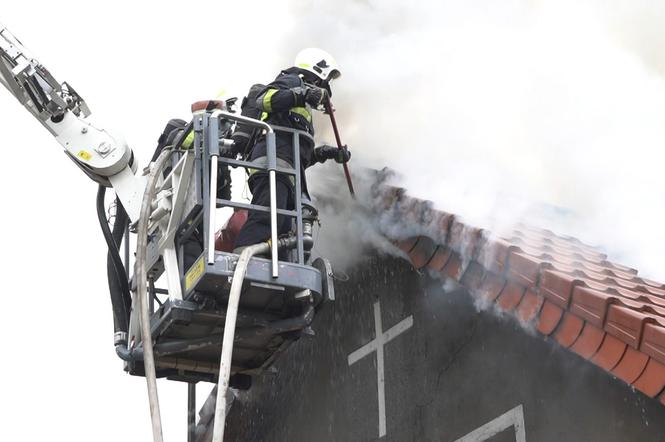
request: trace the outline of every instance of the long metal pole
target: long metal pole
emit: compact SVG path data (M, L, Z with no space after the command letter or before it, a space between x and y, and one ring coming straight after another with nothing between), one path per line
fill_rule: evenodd
M300 153L300 138L298 134L294 132L292 138L292 143L294 151L294 168L296 172L295 177L295 185L296 189L295 200L295 209L297 213L296 219L297 233L297 247L298 263L305 265L303 239L303 227L302 204L302 191Z
M207 145L203 146L208 150L210 157L210 171L209 175L210 179L209 200L209 217L207 237L208 242L207 246L208 258L208 264L211 265L215 263L215 223L216 219L217 187L218 162L219 152L219 115L213 114L208 117L208 123L206 127L207 132L205 140Z
M210 161L210 166L211 170L210 175L209 221L208 226L208 264L214 264L215 260L215 231L217 188L217 179L218 159L218 155L212 155Z
M345 147L342 143L334 114L334 109L331 101L329 97L325 103L326 110L330 117L336 140L337 145L339 150L345 149ZM351 196L355 199L355 193L347 163L343 162L343 167L347 183Z
M188 402L187 425L187 432L188 436L187 441L190 442L195 442L196 434L195 410L196 406L196 383L188 383Z
M274 279L278 277L278 261L277 240L278 236L277 217L276 194L276 170L270 170L269 173L270 201L270 213L271 235L270 241L271 243L271 275Z
M271 261L272 266L271 273L273 278L278 278L278 255L277 240L278 236L277 215L276 190L276 138L274 132L270 132L265 134L266 140L268 163L269 183L270 205L270 213L271 235L270 241L271 245Z

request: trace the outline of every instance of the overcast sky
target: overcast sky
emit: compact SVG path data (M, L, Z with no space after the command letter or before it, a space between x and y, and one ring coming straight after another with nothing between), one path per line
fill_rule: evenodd
M241 97L252 83L270 81L280 69L288 66L299 48L317 45L334 52L344 71L334 96L345 138L354 151L353 167L390 165L406 174L405 185L419 196L433 199L439 207L482 221L496 212L499 193L524 193L537 202L552 203L579 211L588 225L566 226L600 243L623 261L660 276L665 274L663 219L665 215L662 170L665 135L665 47L663 31L664 9L655 2L593 0L588 2L534 0L454 2L354 1L227 2L161 2L146 6L138 1L93 2L66 0L55 2L3 2L0 19L60 81L67 81L85 98L98 125L123 133L143 168L168 118L188 118L191 102L215 96L222 89ZM95 213L96 186L71 163L55 140L3 89L0 93L0 123L4 159L0 182L2 202L4 313L0 326L5 345L0 372L3 414L0 440L151 440L145 379L126 376L112 346L113 332L106 278L106 251ZM166 441L185 439L186 384L159 381Z

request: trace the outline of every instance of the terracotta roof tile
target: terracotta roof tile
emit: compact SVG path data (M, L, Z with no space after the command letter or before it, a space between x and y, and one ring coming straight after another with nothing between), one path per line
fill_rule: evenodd
M559 326L554 336L561 346L570 347L577 340L581 333L584 325L584 321L573 314L567 312L564 315L563 320Z
M620 278L612 280L612 284L621 287L628 289L642 292L646 293L650 293L648 286L647 286L641 282L638 282L621 279Z
M418 236L416 236L408 238L396 241L397 248L398 247L404 252L408 254L415 246L418 240Z
M537 294L531 289L527 289L516 311L517 317L524 323L530 322L537 317L544 302L543 297Z
M512 282L508 282L503 289L498 297L497 302L498 307L504 311L512 311L517 307L525 293L525 289L521 286Z
M573 290L572 302L569 310L598 327L603 327L609 304L617 298L600 291L581 286L576 286Z
M537 326L537 330L542 334L549 335L553 332L559 323L563 315L564 310L549 301L545 301L539 315L539 318Z
M651 299L648 296L641 292L621 287L607 287L605 291L609 293L612 293L631 300L639 301L650 304L652 303Z
M508 258L508 276L526 287L533 287L537 284L541 268L543 267L544 261L541 259L533 257L527 254L515 251L511 251Z
M607 274L614 277L622 280L633 281L637 282L641 280L633 273L629 273L615 269L612 269L605 266L601 268L603 273Z
M560 263L553 263L552 268L559 271L577 276L584 280L588 280L591 282L596 284L601 283L610 286L617 285L616 281L608 275L600 273L595 272L587 268L570 266Z
M608 309L607 317L605 326L605 330L609 333L620 339L634 348L639 348L644 323L649 320L649 316L626 307L615 305L610 305Z
M652 304L657 305L663 307L665 307L665 299L662 298L658 296L653 296L644 294L646 295L642 295L647 298Z
M427 265L428 268L436 272L440 272L446 264L451 256L451 250L443 246L439 246L434 255Z
M665 389L665 365L651 358L648 361L645 368L638 378L633 383L634 387L651 397L655 397Z
M529 226L521 225L513 231L514 235L522 238L526 241L537 245L541 248L546 245L573 253L577 253L588 257L593 260L603 260L607 259L607 255L600 252L593 247L583 243L575 238L567 236L559 236L550 231L539 229L535 229Z
M623 342L616 338L608 334L606 334L600 347L596 354L592 357L592 362L610 372L620 361L628 346Z
M440 244L444 245L447 244L450 228L455 218L453 214L439 212L433 223L436 229L438 229L438 237Z
M638 271L635 269L629 267L614 263L604 260L602 264L611 269L616 269L624 272L634 274L632 275L637 275Z
M640 312L647 313L653 315L653 319L657 321L661 321L665 320L665 308L652 304L649 302L643 302L640 298L640 300L634 303L640 306L638 309Z
M567 308L575 285L578 285L583 282L575 276L548 269L544 269L541 276L540 287L541 294L551 301L562 307Z
M628 347L625 352L619 363L612 371L612 373L625 382L631 384L637 380L644 370L647 364L649 357L643 353L632 348Z
M447 244L449 248L458 253L463 259L470 260L474 255L482 234L482 230L468 225L456 219L454 219L450 227L450 231Z
M394 207L398 214L407 222L421 224L423 220L421 216L424 207L428 205L431 206L431 202L416 198L411 197L405 198L402 197Z
M639 290L648 293L652 295L655 295L665 302L665 290L654 288L656 287L648 286L639 286Z
M570 349L586 359L591 359L599 349L602 343L606 333L601 329L585 321L582 332Z
M609 270L603 266L595 264L587 260L583 259L577 259L576 257L554 256L551 260L552 262L562 264L570 268L578 269L584 271L588 271L597 274L605 274L609 275Z
M458 280L462 273L462 269L463 263L460 256L457 252L453 252L450 257L446 264L443 268L441 273L446 276L450 278Z
M652 287L663 290L665 290L665 284L647 279L645 278L641 278L644 283L649 286Z
M420 269L426 266L433 257L438 247L436 243L433 240L426 236L420 236L412 249L408 253L412 263L416 269Z
M374 202L376 210L383 212L393 209L396 204L405 196L406 190L403 188L388 186L382 186L378 192L374 192Z
M584 273L580 272L578 273L581 275L579 278L583 285L589 288L600 291L605 292L609 292L610 289L617 287L612 279L608 278L604 278L601 280L597 280L585 278Z
M506 284L506 280L502 277L498 275L491 272L486 272L484 277L479 287L477 295L483 299L487 301L493 302L500 294Z
M507 234L497 237L490 232L467 224L462 218L433 208L432 204L426 201L408 197L402 188L375 189L377 210L393 217L395 222L408 224L410 231L422 232L417 236L393 239L394 243L407 254L415 268L427 268L446 277L454 279L483 302L496 303L498 308L512 313L523 323L535 322L537 331L616 376L644 393L665 403L665 285L639 276L637 270L609 261L605 253L572 237L559 235L549 230L520 225Z
M416 200L416 202L412 208L408 212L408 219L413 221L421 225L428 225L432 222L435 217L436 213L433 208L433 202L426 200Z
M665 365L665 328L659 325L647 323L644 327L643 334L643 338L640 350L654 358Z
M506 270L509 253L512 251L520 251L519 247L505 240L501 239L483 236L478 243L478 249L476 255L476 260L486 268L496 273L502 273Z
M536 239L532 237L525 236L517 231L515 234L506 238L509 243L517 245L520 247L538 254L547 253L553 257L557 256L562 257L573 258L578 261L582 260L597 264L601 264L605 262L606 256L601 254L590 252L573 246L569 246L560 243L556 244L549 240Z
M481 286L484 277L485 271L484 267L478 263L473 260L467 267L463 275L460 279L460 283L465 287L472 292L479 290Z

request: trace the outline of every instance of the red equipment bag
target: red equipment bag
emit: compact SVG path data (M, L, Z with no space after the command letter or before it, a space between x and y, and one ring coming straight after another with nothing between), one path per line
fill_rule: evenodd
M231 253L233 252L235 241L241 229L247 220L248 215L248 211L244 209L236 209L223 228L218 231L215 236L215 250Z

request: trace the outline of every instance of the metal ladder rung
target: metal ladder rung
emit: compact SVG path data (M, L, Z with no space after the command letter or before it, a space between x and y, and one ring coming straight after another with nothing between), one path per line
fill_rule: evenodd
M231 207L250 210L257 211L265 213L270 213L270 208L268 207L255 205L247 203L236 202L224 199L217 199L217 204L221 204L226 207ZM293 210L278 209L277 210L277 214L280 215L292 217L297 217L298 215L297 211Z
M261 166L251 162L247 161L227 159L228 158L220 158L220 162L228 165L242 167L248 169L254 169L264 171L268 171L268 168L265 166ZM296 176L296 172L295 168L284 168L278 167L274 170L278 173Z

